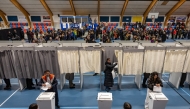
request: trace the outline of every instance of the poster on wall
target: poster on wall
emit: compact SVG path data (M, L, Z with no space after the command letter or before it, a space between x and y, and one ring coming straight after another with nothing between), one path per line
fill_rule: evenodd
M43 20L43 22L51 22L50 16L42 16Z
M169 22L175 22L176 18L175 16L171 16L168 21Z
M18 22L27 22L26 18L24 17L26 16L18 16Z
M176 23L177 22L185 22L187 17L185 16L181 16L177 17Z
M133 16L132 19L133 24L134 23L138 22L142 22L142 16Z

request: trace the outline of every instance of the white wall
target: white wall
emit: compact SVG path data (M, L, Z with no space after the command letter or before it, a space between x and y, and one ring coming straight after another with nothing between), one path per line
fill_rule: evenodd
M59 29L61 29L60 21L60 17L57 16L59 15L53 15L54 27L56 30Z

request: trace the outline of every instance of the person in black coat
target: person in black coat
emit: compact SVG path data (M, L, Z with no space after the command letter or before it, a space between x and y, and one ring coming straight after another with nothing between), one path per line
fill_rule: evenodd
M107 58L106 62L105 63L106 67L104 71L105 74L104 85L106 88L105 90L108 92L110 91L110 87L114 86L113 85L113 81L114 83L112 73L113 68L117 65L117 63L115 64L111 64L111 62L110 58Z
M24 32L25 31L21 30L20 35L20 39L24 39Z
M8 34L8 39L11 40L12 40L13 36L14 37L12 33L9 31Z
M162 42L165 42L166 40L166 36L167 38L165 31L162 35Z

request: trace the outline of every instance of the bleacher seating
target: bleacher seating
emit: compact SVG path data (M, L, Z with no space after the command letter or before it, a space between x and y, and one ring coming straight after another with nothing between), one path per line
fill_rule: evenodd
M18 23L12 22L10 24L11 29L12 28L19 28L19 27L23 30L24 30L25 33L27 30L23 28L25 27L23 26L28 26L28 23L24 23L16 22Z

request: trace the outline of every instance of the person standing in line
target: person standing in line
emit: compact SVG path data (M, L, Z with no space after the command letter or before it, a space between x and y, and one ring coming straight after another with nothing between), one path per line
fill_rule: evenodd
M112 71L117 64L116 62L116 64L112 64L110 58L107 58L106 62L105 63L106 67L104 71L105 74L104 85L106 88L105 90L108 92L109 92L111 88L109 88L113 86L114 79L113 81Z
M58 96L58 92L57 88L58 82L56 79L55 75L51 74L49 70L45 70L47 71L44 71L44 74L41 79L39 85L46 86L45 82L46 83L47 81L50 85L51 83L51 85L46 92L55 92L55 105L57 108L61 108L60 107L58 104L59 101Z
M36 39L38 39L38 34L39 32L37 27L35 30Z

